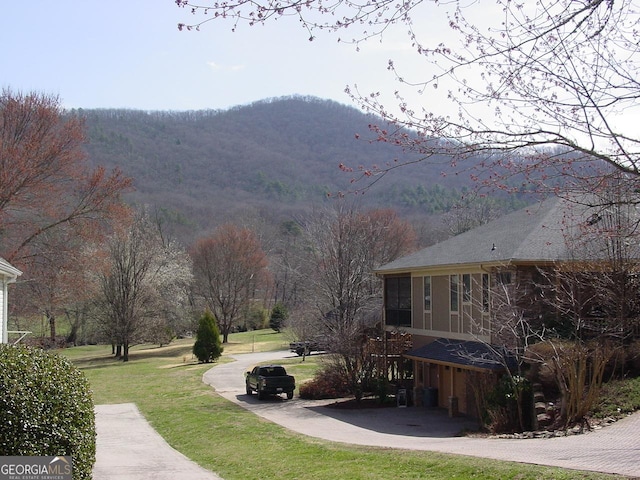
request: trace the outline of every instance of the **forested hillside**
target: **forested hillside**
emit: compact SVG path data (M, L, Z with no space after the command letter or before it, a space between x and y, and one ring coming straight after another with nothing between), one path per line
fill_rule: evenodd
M92 163L112 167L117 166L134 179L136 191L129 196L128 201L150 205L160 210L180 237L193 237L222 223L251 212L275 222L290 218L298 213L328 201L327 194L362 189L367 183L351 184L354 173L347 173L338 168L341 163L354 167L386 164L397 159L405 161L399 148L371 140L368 125L379 121L353 108L333 102L312 98L288 97L264 101L223 111L151 112L124 110L80 110L72 112L85 117L89 143L86 147ZM364 206L393 207L406 216L443 214L461 197L461 190L471 185L467 177L454 175L443 177L442 171L449 169L444 158L438 165L419 164L397 169L357 198Z

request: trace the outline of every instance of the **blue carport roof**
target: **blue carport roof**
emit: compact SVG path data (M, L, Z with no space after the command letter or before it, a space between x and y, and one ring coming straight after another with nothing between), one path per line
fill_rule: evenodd
M403 355L408 358L428 361L432 363L436 363L452 365L467 369L496 371L505 370L505 364L511 369L516 367L515 357L503 347L489 345L482 342L444 339L438 339L426 345L409 351Z

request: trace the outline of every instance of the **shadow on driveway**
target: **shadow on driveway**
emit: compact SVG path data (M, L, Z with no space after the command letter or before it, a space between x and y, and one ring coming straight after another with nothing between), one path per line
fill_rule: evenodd
M296 418L308 419L312 417L330 419L362 429L383 434L431 438L448 438L461 436L463 432L478 431L479 425L476 421L464 416L449 418L447 410L439 408L399 407L392 406L380 408L336 408L337 403L335 399L323 400L304 400L297 397L289 401L283 396L271 395L260 401L256 395L236 394L234 401L257 414L281 423L295 422Z
M450 418L446 410L437 408L431 409L416 407L396 408L398 407L376 408L348 409L333 408L328 406L322 406L306 407L319 414L364 429L386 434L397 435L407 435L417 437L446 438L459 436L466 431L478 431L479 427L477 422L466 417L456 417Z

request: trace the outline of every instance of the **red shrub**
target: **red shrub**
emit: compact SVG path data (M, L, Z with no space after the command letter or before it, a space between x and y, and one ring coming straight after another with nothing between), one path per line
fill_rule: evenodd
M333 366L329 366L324 368L315 375L313 379L303 384L299 387L299 394L302 399L318 399L341 398L350 395L350 391L344 377L338 368Z

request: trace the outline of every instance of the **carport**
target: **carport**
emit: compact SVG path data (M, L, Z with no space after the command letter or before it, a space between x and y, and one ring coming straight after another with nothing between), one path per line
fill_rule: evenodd
M407 352L403 356L414 361L414 404L426 407L435 407L448 408L450 417L460 414L476 416L476 399L477 389L472 388L472 385L494 385L501 372L505 371L507 364L511 369L515 364L515 359L502 347L489 345L481 342L439 338L430 343Z

